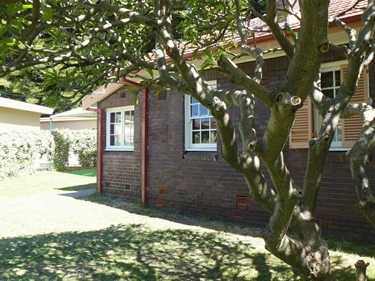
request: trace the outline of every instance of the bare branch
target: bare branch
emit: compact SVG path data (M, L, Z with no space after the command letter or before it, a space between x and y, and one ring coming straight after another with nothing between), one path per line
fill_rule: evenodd
M237 84L242 86L250 92L256 96L266 104L269 106L272 106L273 102L271 94L269 91L247 75L239 68L228 58L224 56L221 56L218 62L221 71L230 75L231 79L234 84Z
M356 30L352 28L350 28L347 24L342 21L337 17L336 17L331 21L341 27L347 34L349 38L349 48L351 49L355 44L357 39L356 38Z
M336 45L330 42L329 46L329 50L330 49L341 55L345 58L347 59L350 53L350 49L345 45Z
M291 59L293 56L294 48L290 41L287 38L285 34L277 22L276 17L277 19L276 1L272 0L268 0L267 3L267 14L265 18L267 24L270 28L273 34L278 42L285 52L287 56Z

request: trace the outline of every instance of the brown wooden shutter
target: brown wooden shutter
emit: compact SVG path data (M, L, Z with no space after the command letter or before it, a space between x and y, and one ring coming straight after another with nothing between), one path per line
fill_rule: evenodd
M312 128L313 124L312 119L312 104L310 98L307 98L304 103L302 107L296 112L296 114L293 126L292 125L289 141L289 147L294 149L301 148L309 148L309 141L312 136Z
M351 148L357 140L362 127L363 122L361 117L357 116L352 117L348 118L342 120L342 148ZM357 89L355 93L349 103L360 103L367 102L369 96L368 81L368 77L366 69L363 69L359 80ZM347 65L343 65L341 68L341 82L344 78L347 70Z

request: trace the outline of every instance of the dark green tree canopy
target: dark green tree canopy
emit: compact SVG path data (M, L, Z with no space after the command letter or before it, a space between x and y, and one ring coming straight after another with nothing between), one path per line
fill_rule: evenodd
M31 85L36 78L42 85L40 89L48 98L39 96L36 98L40 103L51 106L60 97L61 101L74 106L80 99L100 85L104 80L113 81L120 76L135 73L141 69L156 70L157 66L151 62L152 52L156 46L157 26L153 1L62 1L13 1L4 1L0 7L2 21L0 25L0 46L2 70L2 76L16 70L21 70L25 81L29 78ZM190 43L189 48L211 47L220 41L228 40L228 36L236 31L236 16L234 4L230 1L174 1L171 10L171 25L173 38L178 42ZM247 19L253 18L252 10L264 12L266 7L264 1L250 1L251 5L241 9L241 15ZM2 91L4 95L11 95L12 89L3 86ZM14 81L11 76L6 76L10 81ZM17 77L22 76L19 71Z

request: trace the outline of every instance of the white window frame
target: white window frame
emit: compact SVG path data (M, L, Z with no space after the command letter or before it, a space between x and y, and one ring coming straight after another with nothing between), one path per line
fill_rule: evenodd
M216 143L193 143L193 119L202 118L209 118L216 122L210 113L208 109L207 110L208 114L204 115L200 115L192 116L191 109L191 100L192 100L191 96L185 95L184 99L185 101L185 151L217 151L217 136L218 132L217 129L211 129L211 121L208 129L209 133L213 131L216 131ZM217 86L217 80L211 80L206 82L216 88Z
M124 106L126 107L121 107L111 108L106 110L106 151L134 151L134 106ZM118 127L119 127L120 133L120 141L118 145L111 145L111 136L114 134L111 134L111 120L111 114L113 113L120 113L121 118L120 116L121 121ZM133 126L130 130L130 134L133 140L132 144L130 145L125 143L125 140L124 140L126 132L125 124L124 119L125 121L125 112L132 112L133 114ZM115 131L115 126L113 131L114 133Z
M341 83L341 66L345 64L345 61L337 61L329 63L323 64L322 63L321 69L321 73L325 72L329 72L340 71L340 85ZM342 121L340 118L338 126L338 129L341 129L341 140L337 141L338 140L333 140L330 147L329 151L345 151L349 149L347 148L343 148L342 140L343 130L342 125ZM322 120L322 118L317 109L314 109L314 131L318 132L320 128ZM334 88L338 88L340 87L336 87Z

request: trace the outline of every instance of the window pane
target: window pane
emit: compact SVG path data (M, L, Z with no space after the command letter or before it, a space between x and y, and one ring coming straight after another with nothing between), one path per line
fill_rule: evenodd
M110 123L114 123L115 121L115 113L110 113Z
M131 116L130 115L130 111L125 111L124 114L124 119L125 123L129 123Z
M192 105L191 108L191 117L199 116L199 105Z
M326 90L322 90L323 94L328 97L333 98L334 96L334 91L333 89L330 89Z
M214 118L210 118L211 122L211 129L217 129L217 127L216 120Z
M210 134L210 143L217 143L217 131L211 131Z
M115 145L115 139L114 135L111 135L110 138L110 145L113 146Z
M340 70L336 70L338 71L335 71L335 86L338 87L339 87L341 83Z
M192 119L193 125L193 130L199 130L200 128L200 124L201 120L199 119Z
M134 111L132 110L128 111L126 111L124 112L125 116L124 125L124 145L127 146L133 146L134 144Z
M202 118L201 121L201 129L209 129L209 118Z
M199 102L194 98L192 96L190 102L191 100L191 104L196 104Z
M121 146L121 139L120 135L115 135L115 146Z
M200 106L200 116L205 116L209 115L209 112L207 108L202 105L198 105Z
M117 123L121 123L121 112L116 112L116 118L115 122Z
M115 132L114 132L116 135L120 135L121 133L121 124L117 124L113 125L115 126Z
M201 143L200 142L200 132L193 132L192 135L193 136L192 139L192 143L197 144Z
M201 142L204 143L209 143L209 138L210 132L208 131L202 131L202 138Z
M322 88L333 87L334 84L333 83L334 79L333 81L333 72L329 71L331 72L325 72L321 73L321 86Z
M134 137L134 132L133 128L126 127L125 129L124 144L124 145L128 146L132 146L135 144L133 143Z
M111 135L114 134L115 129L113 128L115 128L114 124L110 124L110 133Z

